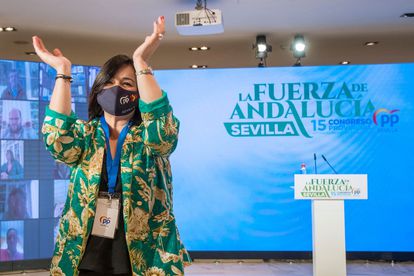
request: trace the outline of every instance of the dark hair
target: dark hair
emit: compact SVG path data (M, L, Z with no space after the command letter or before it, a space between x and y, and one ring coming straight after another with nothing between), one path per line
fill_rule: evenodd
M134 68L133 60L126 55L116 55L108 60L102 67L95 80L91 89L89 96L88 111L88 115L89 121L94 119L103 115L103 111L101 107L97 101L97 96L102 90L106 83L112 79L118 71L120 69L125 66L129 65ZM134 124L139 125L142 121L141 116L138 105L136 105L135 112L131 120L132 120Z
M26 198L26 193L20 188L18 188L14 187L9 194L9 197L8 197L10 201L10 198L15 196L18 195L22 196L25 200Z
M14 228L9 228L7 231L6 237L8 237L11 231L15 231L16 233L17 234L18 234L17 230Z

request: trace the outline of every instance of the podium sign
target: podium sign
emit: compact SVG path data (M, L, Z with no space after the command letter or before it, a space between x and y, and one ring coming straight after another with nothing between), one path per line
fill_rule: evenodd
M323 200L332 199L344 199L348 200L353 199L367 199L367 174L298 174L293 177L295 177L295 199L313 199L311 200L319 199Z
M295 175L295 199L312 199L312 233L313 255L313 276L346 276L346 260L345 237L344 199L367 199L367 175L337 175L323 174L319 175L311 174Z

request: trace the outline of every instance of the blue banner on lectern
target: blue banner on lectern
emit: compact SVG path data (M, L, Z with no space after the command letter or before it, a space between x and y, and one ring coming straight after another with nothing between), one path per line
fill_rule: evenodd
M157 71L156 75L162 87L168 94L176 115L181 121L179 145L171 158L174 181L175 211L184 242L189 250L262 251L311 251L311 202L294 201L293 175L300 172L301 164L305 162L307 173L315 173L313 157L315 153L318 173L333 173L321 156L323 154L339 174L368 174L369 200L345 203L346 221L346 246L348 251L414 251L414 222L410 218L414 211L411 173L414 162L414 115L414 64L382 65L227 69L187 70L173 70Z

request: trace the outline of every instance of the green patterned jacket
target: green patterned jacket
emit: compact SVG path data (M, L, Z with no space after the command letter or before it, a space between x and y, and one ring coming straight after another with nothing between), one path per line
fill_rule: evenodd
M156 276L184 275L184 267L192 262L181 241L173 213L171 168L168 157L176 147L179 121L174 117L166 93L161 98L148 104L140 100L139 105L143 121L139 126L132 126L127 134L122 150L120 163L123 200L123 211L126 238L133 275ZM99 119L95 119L88 122L78 119L73 112L68 116L54 111L47 107L42 130L46 147L55 159L65 163L71 167L71 173L67 199L60 221L59 230L51 265L51 275L79 275L78 267L83 255L93 223L103 161L105 142L105 135Z

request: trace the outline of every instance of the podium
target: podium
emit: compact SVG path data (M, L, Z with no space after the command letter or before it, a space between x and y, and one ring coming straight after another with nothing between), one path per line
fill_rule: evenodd
M345 226L344 209L344 200L360 200L367 199L367 174L297 174L294 176L295 190L295 199L300 200L312 200L312 218L313 276L346 276Z

